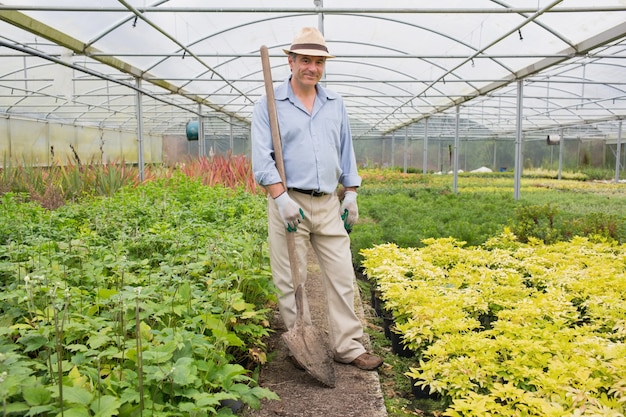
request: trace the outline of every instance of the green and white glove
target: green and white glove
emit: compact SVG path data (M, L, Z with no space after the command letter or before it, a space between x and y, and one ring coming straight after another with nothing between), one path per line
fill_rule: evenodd
M357 194L355 191L346 191L341 205L340 212L344 221L344 227L349 231L358 219Z
M274 199L278 207L279 213L283 221L288 232L295 232L300 221L305 218L303 210L290 198L287 192L284 192Z

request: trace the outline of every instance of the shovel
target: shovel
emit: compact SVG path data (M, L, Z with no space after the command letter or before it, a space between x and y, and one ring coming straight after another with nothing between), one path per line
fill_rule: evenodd
M296 320L294 326L281 336L294 357L310 375L323 384L329 387L335 387L335 375L333 361L325 338L314 326L305 323L303 317L303 299L305 288L300 279L297 256L294 237L294 233L286 232L286 238L292 279L295 290L296 311ZM265 45L260 48L270 124L276 164L285 190L287 189L286 179L282 154L282 149L270 67L268 49Z

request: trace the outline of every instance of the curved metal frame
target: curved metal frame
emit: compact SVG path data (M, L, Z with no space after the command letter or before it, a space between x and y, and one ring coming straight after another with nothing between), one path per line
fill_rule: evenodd
M255 8L175 7L172 0L155 0L147 7L136 7L126 0L119 0L119 7L10 6L0 4L0 19L52 41L46 45L34 44L30 47L22 39L0 38L0 46L40 58L55 65L64 65L55 53L48 52L58 44L86 57L84 65L68 65L83 74L80 78L105 80L106 85L81 91L86 96L110 94L110 82L128 89L128 99L137 91L159 103L144 119L151 132L169 131L172 119L179 123L197 115L219 114L226 127L233 119L242 124L249 122L252 105L262 93L262 81L255 79L261 68L237 79L226 78L230 66L238 66L243 59L258 57L258 52L253 50L245 53L216 53L195 49L204 41L230 36L238 30L281 24L296 18L315 16L343 16L366 20L372 19L427 32L455 43L472 52L467 55L418 55L402 45L385 44L382 40L364 42L349 38L348 34L328 39L329 43L350 45L356 53L338 58L335 62L351 66L357 73L360 64L371 70L379 69L379 78L347 73L329 66L325 82L342 94L355 119L370 126L366 132L357 132L357 136L386 135L439 113L445 114L461 105L470 108L478 106L482 118L490 118L493 97L514 103L515 81L525 80L529 91L543 82L549 83L548 96L541 98L546 104L545 111L526 109L524 130L537 130L577 123L584 124L626 118L626 110L622 104L626 99L625 90L620 84L559 74L558 68L569 71L582 67L621 66L611 60L626 58L626 22L576 44L559 31L543 22L541 16L551 13L581 13L587 10L599 13L625 13L626 7L605 5L587 8L563 7L567 0L553 0L543 8L517 8L502 0L487 0L494 8L346 8ZM479 47L452 35L443 28L435 28L399 17L418 14L517 14L521 21ZM117 29L139 19L178 48L174 50L151 55L160 58L143 68L136 68L122 60L120 56L141 56L140 49L133 55L95 49ZM53 23L26 17L28 24L16 20L17 13L72 11L126 13L123 17L84 41L59 34L61 29L54 29ZM547 55L520 55L520 58L536 58L533 64L521 69L514 69L507 60L516 54L487 54L490 48L530 24L536 25L567 48ZM242 19L237 23L198 37L190 42L183 42L172 34L173 30L155 22L152 13L221 13L240 14ZM0 77L0 98L8 99L10 94L2 95L2 91L20 92L2 111L8 114L17 111L16 106L28 106L29 97L56 97L45 91L52 83L31 90L11 77L17 74L49 65L36 61L32 66L6 71ZM205 69L176 81L158 76L160 64L188 56ZM504 70L505 75L498 78L467 79L457 72L465 66L485 58ZM394 58L414 59L431 68L437 68L442 72L428 81L394 66ZM107 122L120 123L121 129L135 129L138 124L131 104L113 110L110 115L101 117L100 124L110 126ZM492 127L492 135L509 134L515 119L515 107L498 108L498 117L506 117L505 130L496 125L498 118L479 124ZM79 123L93 111L107 110L111 102L121 99L120 95L91 104L83 102L84 108L73 115L73 123ZM585 97L584 86L600 82L616 92L603 97ZM581 104L568 104L561 100L575 92L557 84L579 83ZM535 121L535 115L547 121L557 109L573 116L565 120L554 118L552 124ZM194 81L218 83L208 91L200 93L191 91ZM601 114L589 120L581 108L594 105ZM63 110L61 104L42 114L42 118L52 118ZM126 74L143 79L142 88L121 78ZM272 43L271 50L281 49L286 43L275 44L269 36L258 41ZM380 51L374 55L358 54L361 46ZM109 65L110 69L106 74L92 69L95 64ZM578 59L595 50L599 52L584 59ZM390 94L389 86L397 90L399 94ZM208 58L221 61L210 65ZM442 85L451 82L458 84L453 87ZM114 120L125 113L124 121ZM255 18L257 13L263 13L263 18ZM274 67L281 70L287 63ZM446 66L441 60L452 60ZM617 100L618 106L609 105Z

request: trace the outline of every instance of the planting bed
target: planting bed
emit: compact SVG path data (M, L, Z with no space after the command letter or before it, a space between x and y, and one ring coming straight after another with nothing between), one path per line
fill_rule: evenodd
M540 417L574 415L584 410L600 415L622 415L625 411L624 379L626 372L625 316L626 306L626 246L600 238L578 238L548 246L537 240L523 245L508 231L479 247L463 247L465 243L450 239L427 239L423 249L400 248L393 244L380 245L364 251L366 271L393 317L397 334L414 355L407 376L446 400L446 416L521 415Z
M269 341L269 362L260 370L260 386L271 390L279 395L280 400L263 400L261 410L245 410L244 417L318 417L322 416L361 417L383 417L387 416L377 372L361 371L352 366L335 363L335 371L337 378L336 388L325 387L301 370L296 369L287 358L287 349L280 336L285 330L280 315L276 312L272 325L273 333ZM327 321L324 307L326 302L321 287L319 270L312 250L309 256L309 272L306 287L313 323L319 328L327 332ZM360 297L355 297L356 310L366 326L367 324ZM369 347L369 339L365 334L363 342Z

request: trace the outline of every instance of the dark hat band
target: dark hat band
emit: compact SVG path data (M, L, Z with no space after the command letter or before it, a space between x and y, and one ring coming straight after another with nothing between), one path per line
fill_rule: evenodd
M293 51L294 50L304 49L317 50L323 51L328 53L328 50L326 46L318 44L312 43L303 43L301 44L293 44L290 49Z

